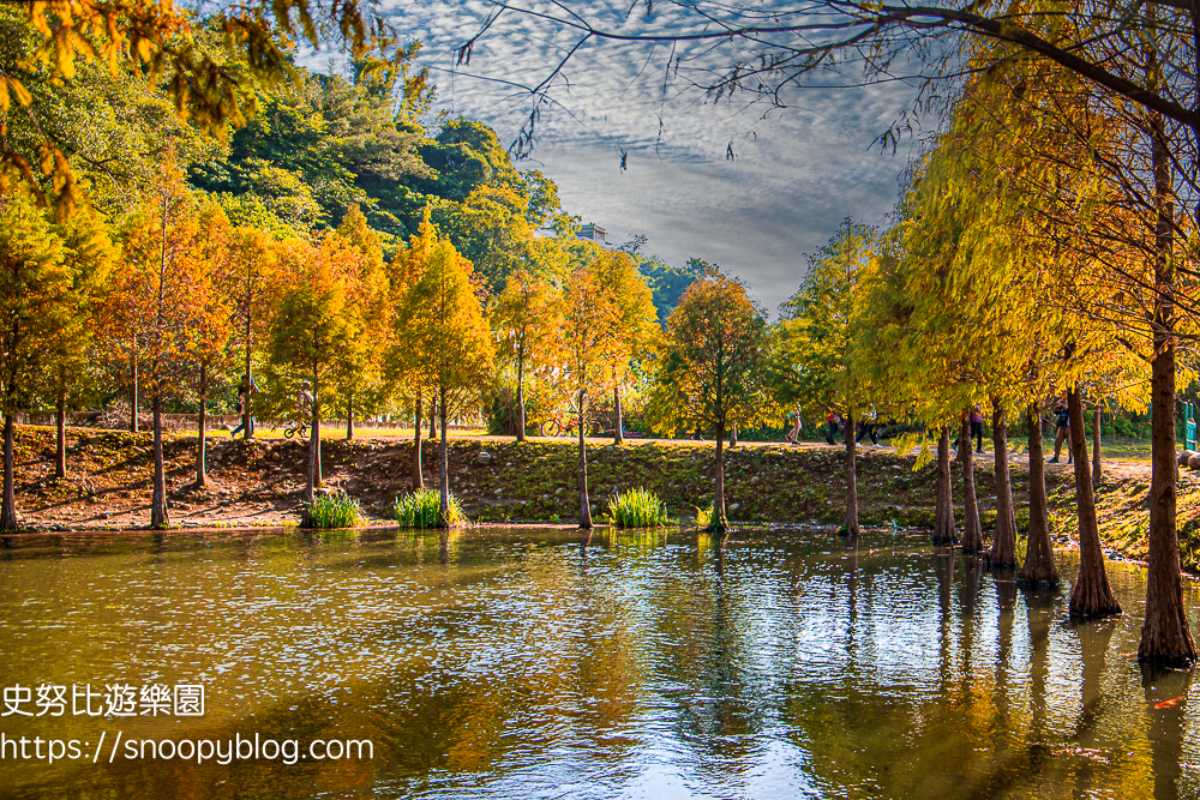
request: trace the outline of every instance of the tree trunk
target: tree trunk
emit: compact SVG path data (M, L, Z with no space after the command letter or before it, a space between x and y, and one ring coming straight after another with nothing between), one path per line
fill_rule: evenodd
M207 429L206 404L207 400L207 367L204 363L200 365L199 380L198 441L195 487L200 488L205 487L207 482L206 469L207 445L206 439Z
M135 341L135 350L131 355L131 402L130 431L134 433L139 432L139 378L138 361L136 351L136 338Z
M1190 631L1182 596L1180 555L1176 525L1175 393L1174 264L1170 257L1174 211L1170 198L1171 168L1161 116L1152 116L1152 158L1157 216L1156 225L1155 279L1156 299L1152 324L1154 346L1151 367L1152 462L1146 607L1138 654L1139 661L1157 666L1188 666L1196 660L1196 650Z
M1081 401L1078 386L1068 389L1069 435L1074 470L1080 556L1079 573L1070 597L1070 615L1073 619L1087 620L1121 613L1121 609L1112 592L1105 570L1104 556L1099 537Z
M346 435L345 437L347 441L353 440L354 436L354 417L353 392L350 392L347 399L347 420Z
M437 416L437 402L435 397L431 402L429 412L428 426L429 426L428 438L432 440L436 439L437 430L436 426Z
M580 390L578 394L578 471L577 475L580 505L579 527L583 529L591 529L593 525L591 515L587 481L587 466L585 428L584 423L585 413L586 391Z
M252 336L251 317L248 304L246 317L245 334L246 340L244 358L244 376L245 394L243 402L242 425L242 433L244 441L249 441L253 436L251 420L253 414L252 407L252 392L251 387L253 383L251 361Z
M727 510L725 500L725 471L724 450L725 428L723 420L716 425L715 447L715 464L713 512L709 530L715 533L723 534L728 528Z
M321 430L320 401L318 390L318 371L314 366L313 383L313 406L311 438L314 443L314 488L320 488L323 483L323 471L321 445Z
M990 567L1008 569L1016 566L1016 540L1015 515L1007 448L1007 430L1005 413L999 402L993 400L993 426L994 468L997 517L988 559Z
M982 531L975 484L974 465L974 450L971 439L970 412L962 420L959 456L963 472L964 488L964 533L961 544L963 553L974 555L983 552Z
M1102 435L1102 404L1098 401L1093 416L1093 424L1092 437L1093 441L1092 462L1092 478L1094 487L1098 487L1100 483L1102 476L1101 443Z
M440 504L439 527L446 528L450 527L450 519L448 455L447 417L446 394L444 384L439 384L438 411L441 429L441 436L439 458L439 480Z
M846 420L847 428L851 433L845 437L846 508L843 531L847 537L857 537L860 533L856 467L856 446L857 438L854 432L855 421L853 413L848 413Z
M1018 576L1018 582L1025 586L1057 586L1059 579L1053 557L1053 551L1049 533L1048 511L1044 475L1044 458L1042 442L1042 421L1040 412L1036 405L1028 409L1026 420L1027 424L1029 467L1029 525L1026 557Z
M67 474L66 443L66 407L65 392L60 388L56 400L56 412L55 416L56 426L56 444L55 477L59 479L65 478Z
M16 512L15 493L14 441L15 431L14 413L9 411L4 414L3 451L3 499L0 505L0 531L15 531L20 523Z
M619 386L614 386L614 409L615 419L614 444L620 445L624 443L623 420L623 413L620 388Z
M952 476L950 464L950 451L949 428L943 427L940 431L938 444L936 478L935 524L932 539L934 545L954 545L958 540L954 516L952 492Z
M422 452L422 424L423 420L422 409L422 398L418 395L415 402L414 423L414 453L412 481L414 492L425 488L423 475Z
M524 391L524 360L523 353L519 353L517 361L517 409L516 432L516 441L521 442L526 442L526 405Z
M166 528L169 524L166 490L162 431L161 404L161 396L158 389L155 389L152 399L153 461L153 480L150 528L159 529Z

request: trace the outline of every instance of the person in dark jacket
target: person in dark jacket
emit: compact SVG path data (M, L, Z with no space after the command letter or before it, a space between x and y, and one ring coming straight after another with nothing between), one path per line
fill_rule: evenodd
M1066 403L1060 399L1057 402L1055 410L1055 421L1056 429L1054 455L1048 463L1059 463L1062 445L1066 441L1069 434L1070 417ZM1072 464L1072 453L1068 444L1068 464Z

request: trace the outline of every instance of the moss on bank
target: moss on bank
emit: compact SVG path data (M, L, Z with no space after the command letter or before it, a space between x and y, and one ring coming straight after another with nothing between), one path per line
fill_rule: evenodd
M70 428L68 480L52 479L53 431L46 428L20 427L17 434L18 505L26 521L36 527L122 527L141 523L150 489L150 435ZM195 440L185 436L169 436L165 446L174 522L186 524L277 524L298 515L304 483L304 445L287 441L232 441L219 433L210 439L209 490L191 491ZM576 449L568 440L516 443L508 440L452 439L449 453L452 486L469 518L479 522L572 522L577 516ZM841 524L844 484L842 450L837 447L740 446L728 451L727 500L731 520L744 523ZM712 446L691 442L648 442L617 447L607 443L589 448L589 479L594 514L599 518L613 493L642 485L662 498L672 516L685 521L712 500ZM394 440L334 441L322 443L326 484L356 497L370 519L388 520L395 496L410 488L412 443ZM933 521L933 466L912 471L912 459L884 449L860 452L860 517L864 525L930 527ZM1149 472L1145 465L1113 465L1098 490L1101 532L1114 553L1137 559L1145 558ZM1180 483L1179 514L1183 563L1188 570L1200 572L1200 483L1185 471ZM1071 538L1075 529L1072 473L1061 467L1047 471L1053 533L1062 540ZM995 516L989 459L978 462L978 488L984 525L989 528ZM1012 467L1019 528L1028 524L1025 503L1026 467L1018 461ZM426 447L427 485L436 480L435 448Z

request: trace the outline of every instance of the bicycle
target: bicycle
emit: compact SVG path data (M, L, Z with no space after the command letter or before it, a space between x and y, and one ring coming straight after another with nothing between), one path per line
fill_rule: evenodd
M298 435L302 441L307 438L309 428L308 424L298 420L294 420L287 423L283 430L284 437L289 440Z
M572 435L578 429L578 415L576 410L572 409L555 411L550 417L539 426L539 434L544 437L557 437L561 435ZM595 426L590 412L586 415L585 424L585 435L590 435Z

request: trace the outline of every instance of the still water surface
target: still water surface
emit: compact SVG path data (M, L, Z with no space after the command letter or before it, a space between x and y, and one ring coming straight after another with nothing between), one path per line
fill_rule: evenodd
M438 534L371 532L320 536L297 533L141 534L19 539L0 551L0 685L201 682L207 687L207 713L202 719L1 718L0 730L10 736L75 737L223 737L370 738L374 760L231 765L127 762L38 764L0 760L0 796L107 798L495 797L500 798L937 798L1200 797L1200 697L1182 672L1145 680L1134 661L1144 586L1140 568L1112 563L1110 575L1127 614L1117 621L1078 627L1066 624L1066 592L1027 594L962 558L937 553L920 538L866 537L851 551L834 536L802 532L738 533L722 549L706 535L596 532L586 548L574 532L510 529ZM1068 576L1075 572L1071 554L1060 554Z

